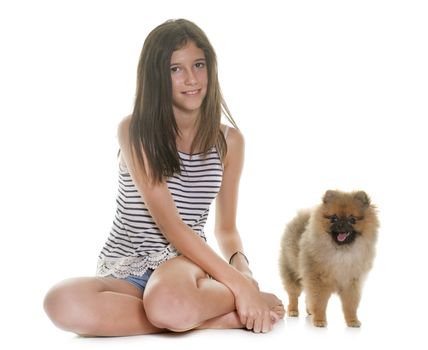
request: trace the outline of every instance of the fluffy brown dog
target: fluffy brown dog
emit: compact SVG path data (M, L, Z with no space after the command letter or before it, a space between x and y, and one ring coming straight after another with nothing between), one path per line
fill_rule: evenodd
M350 193L330 190L325 193L321 204L312 210L302 211L287 225L281 241L280 266L280 272L284 287L289 296L288 316L298 316L298 300L303 288L306 296L306 310L312 317L312 323L318 327L326 327L326 310L328 301L332 293L339 293L346 322L349 327L359 327L361 324L357 316L357 310L361 296L363 281L372 266L375 254L375 245L379 223L376 209L365 192L361 191Z

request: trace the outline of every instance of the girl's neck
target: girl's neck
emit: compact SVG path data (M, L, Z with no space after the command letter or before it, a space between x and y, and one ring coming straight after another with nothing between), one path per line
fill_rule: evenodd
M191 153L191 146L193 141L196 134L196 129L197 113L191 113L175 112L175 117L179 133L176 140L177 148L180 152ZM192 151L197 151L196 149Z
M194 129L196 126L196 122L198 117L199 111L195 111L189 112L181 111L175 108L173 108L175 119L179 130L184 132L187 130Z

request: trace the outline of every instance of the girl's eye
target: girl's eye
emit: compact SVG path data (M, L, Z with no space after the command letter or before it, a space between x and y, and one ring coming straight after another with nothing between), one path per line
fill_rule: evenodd
M180 68L177 66L172 66L171 68L170 66L171 73L175 73L180 71Z
M195 64L196 68L204 68L205 67L205 63L203 62L199 62Z

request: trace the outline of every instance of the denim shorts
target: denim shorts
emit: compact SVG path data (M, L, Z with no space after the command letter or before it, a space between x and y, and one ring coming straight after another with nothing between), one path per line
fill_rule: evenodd
M141 290L143 293L150 277L154 270L152 269L148 269L141 277L139 276L130 275L123 279L124 280L132 284Z

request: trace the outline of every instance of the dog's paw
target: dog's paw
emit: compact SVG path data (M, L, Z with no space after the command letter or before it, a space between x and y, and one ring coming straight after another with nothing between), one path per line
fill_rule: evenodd
M361 322L357 319L353 319L355 320L347 320L347 326L350 327L355 328L359 328L361 326Z
M326 327L327 325L327 321L322 319L314 319L313 318L312 323L315 327Z
M287 312L287 316L290 317L298 317L299 315L299 314L298 310L288 310Z

